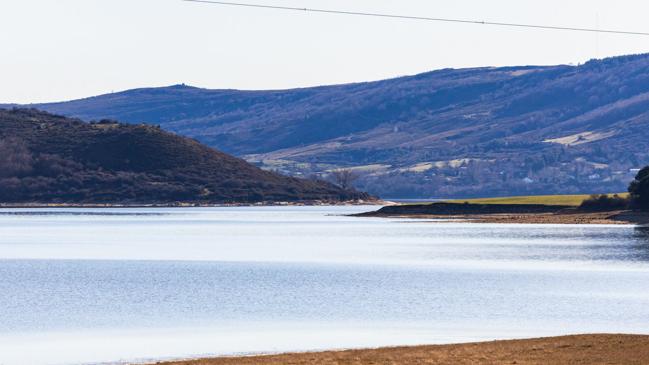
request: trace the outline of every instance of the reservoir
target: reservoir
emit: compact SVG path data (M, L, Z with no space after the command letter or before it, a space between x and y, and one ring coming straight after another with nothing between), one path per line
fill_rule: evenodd
M139 362L191 357L401 345L448 343L598 332L649 334L649 229L622 225L553 225L485 224L402 219L356 218L345 215L377 209L365 206L332 206L310 207L286 206L274 207L61 209L0 209L0 364L86 364Z

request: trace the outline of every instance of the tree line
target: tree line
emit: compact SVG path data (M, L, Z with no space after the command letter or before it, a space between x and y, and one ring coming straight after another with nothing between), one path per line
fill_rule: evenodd
M631 209L649 211L649 166L646 166L638 172L635 178L630 184L628 188L629 196L625 198L615 194L612 197L607 194L593 195L582 203L580 208L587 210L602 210Z

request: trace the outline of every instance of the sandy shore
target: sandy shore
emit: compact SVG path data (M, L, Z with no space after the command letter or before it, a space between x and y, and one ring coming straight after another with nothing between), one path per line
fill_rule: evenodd
M448 221L459 222L488 223L549 224L627 224L644 225L649 224L649 213L643 212L621 211L599 212L590 212L570 211L568 212L546 213L497 214L471 214L449 215L421 214L374 215L377 217L392 218L434 219L440 222Z
M645 224L649 223L649 214L636 212L622 211L614 212L601 212L587 213L579 212L544 214L512 215L500 215L479 217L478 220L485 223L523 223L546 224Z
M242 357L231 357L162 363L166 365L330 365L400 365L435 364L439 365L512 364L524 365L537 364L632 365L649 364L649 336L633 335L579 335L559 337L461 344L387 348L359 350L335 351Z
M545 224L649 224L649 214L643 213L634 213L623 211L618 212L606 212L584 213L580 212L568 213L547 213L525 214L501 214L479 215L465 215L449 216L433 215L399 216L403 218L434 219L460 221L479 223L492 223Z

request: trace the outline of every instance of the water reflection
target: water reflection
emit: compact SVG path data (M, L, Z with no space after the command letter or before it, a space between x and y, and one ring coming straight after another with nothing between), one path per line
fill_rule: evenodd
M634 232L635 244L632 251L636 257L635 261L649 262L649 227L645 226L639 226L634 228Z
M0 364L97 363L139 357L189 356L210 351L228 355L238 351L296 351L328 348L474 341L501 338L603 332L647 333L649 326L649 228L624 226L534 225L505 225L416 222L402 225L403 220L351 218L344 215L371 210L367 207L242 207L238 208L139 209L37 209L0 211ZM323 330L323 323L331 329L329 336ZM308 333L319 338L309 342ZM137 333L125 340L124 333Z
M99 211L76 211L72 210L52 211L39 211L27 210L25 211L17 210L11 211L0 211L0 216L158 216L169 215L169 213L157 212L121 212Z

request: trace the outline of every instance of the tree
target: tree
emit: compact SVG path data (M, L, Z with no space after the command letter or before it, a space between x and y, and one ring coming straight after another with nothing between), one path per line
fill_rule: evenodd
M649 165L640 170L635 178L631 183L628 190L631 195L631 197L634 207L644 210L649 210Z
M357 173L350 169L336 169L331 172L331 176L333 177L334 183L343 189L348 190L353 188L353 182L357 180L360 176Z
M20 177L32 171L33 163L33 159L31 154L23 140L12 138L8 139L0 140L0 177Z

